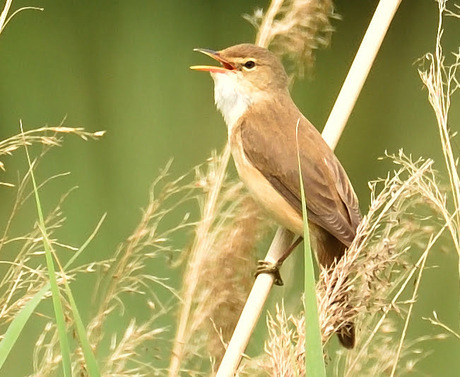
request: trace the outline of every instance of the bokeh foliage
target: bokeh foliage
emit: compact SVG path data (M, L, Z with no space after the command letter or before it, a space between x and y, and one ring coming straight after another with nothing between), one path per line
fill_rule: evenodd
M108 257L130 233L140 217L140 208L146 204L150 185L162 167L173 157L172 174L178 176L205 160L214 148L221 149L227 134L222 119L214 109L211 80L189 70L188 65L201 63L204 58L192 52L194 47L221 48L244 41L254 41L255 29L240 16L266 4L262 1L187 1L146 1L127 2L95 1L65 2L51 0L38 5L46 8L43 12L27 11L12 20L0 37L0 140L18 133L21 118L26 129L61 124L85 127L88 131L108 130L101 141L85 143L68 137L63 148L55 149L43 160L37 175L41 179L69 170L71 175L53 182L43 192L44 207L50 209L60 196L71 187L80 186L65 203L66 226L58 231L58 237L67 243L83 243L103 213L108 213L105 223L85 257L89 262L93 255ZM337 149L337 154L350 175L365 213L369 202L368 181L385 175L391 164L377 160L387 150L393 153L402 147L409 154L433 158L441 177L445 174L435 120L417 72L417 59L434 48L438 6L431 0L403 1ZM343 19L334 22L335 31L330 48L318 52L315 66L309 78L296 82L293 92L295 101L313 123L322 128L374 9L378 1L341 1L336 1L337 11ZM429 317L434 309L445 323L458 328L458 282L454 279L457 266L454 253L439 248L439 253L432 255L428 263L439 267L426 271L422 285L424 299L416 308L416 318L409 333L413 337L438 331L420 317ZM430 344L433 355L419 364L418 369L429 375L452 375L453 370L460 371L459 342L446 340ZM38 331L30 325L5 366L9 376L20 376L31 372L31 366L23 362L24 354L18 349L31 350ZM0 181L17 182L17 170L24 174L26 167L25 155L19 153L14 157L5 159L6 171L1 173ZM446 52L457 49L460 23L447 18L444 42ZM0 218L2 225L8 216L13 195L10 189L0 186ZM36 221L32 207L29 216L24 212L16 225L18 232ZM453 127L460 123L460 102L457 95L452 104L451 123ZM85 293L90 287L90 282L75 285L77 299L85 306ZM167 278L170 273L163 265L152 264L149 268L153 273ZM134 305L126 311L131 315L143 315ZM171 283L176 287L180 271L176 269ZM451 245L446 241L444 249Z

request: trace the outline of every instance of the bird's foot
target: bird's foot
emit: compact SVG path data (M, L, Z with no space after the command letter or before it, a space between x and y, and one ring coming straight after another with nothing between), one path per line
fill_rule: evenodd
M275 262L275 263L263 260L259 260L258 263L255 275L256 278L259 274L265 273L274 275L274 284L279 286L283 286L284 284L280 274L279 270L282 264L283 263Z

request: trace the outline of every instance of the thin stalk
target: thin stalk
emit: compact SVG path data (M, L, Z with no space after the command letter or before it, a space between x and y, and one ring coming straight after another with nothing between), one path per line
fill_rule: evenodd
M36 10L43 11L44 9L45 8L34 7L32 6L22 7L16 10L8 17L9 10L12 4L12 0L7 0L5 3L4 9L0 15L0 34L12 18L17 14L25 10Z
M275 18L283 4L285 0L272 0L268 9L264 17L260 26L259 31L256 37L256 45L267 48L270 43L270 38L271 34L270 31L273 27L273 23Z
M355 356L351 365L347 368L347 372L344 377L352 376L349 374L352 373L356 363L360 361L368 350L368 348L372 340L379 330L391 309L395 306L398 299L403 293L409 284L412 278L423 263L424 264L423 260L426 258L425 254L428 254L429 251L445 230L446 226L443 226L438 232L431 240L424 252L420 257L415 265L414 265L399 289L394 296L391 302L384 310L383 314L371 333L367 338L366 342L360 347L359 353Z
M416 301L417 295L419 288L421 279L425 266L426 261L430 250L433 244L431 238L429 244L422 257L421 262L419 268L419 272L418 276L415 281L414 289L412 297L410 300L409 308L406 317L403 329L397 351L395 357L395 361L391 372L390 377L394 377L396 372L397 365L401 355L402 349L407 332L411 317L414 305Z
M59 264L63 278L66 294L71 308L74 321L79 341L82 351L85 362L84 366L87 373L89 377L100 377L100 372L99 367L92 348L90 343L86 329L84 325L74 298L67 279L66 280L65 274L63 268Z
M333 150L335 148L351 113L378 52L392 20L402 0L381 0L378 5L350 69L325 126L323 132L323 137Z
M197 238L192 249L190 260L184 275L192 277L188 279L183 295L183 300L179 318L179 324L174 342L168 375L170 377L174 377L178 375L180 370L180 366L184 355L185 347L187 343L186 335L191 313L193 300L198 281L195 278L198 274L196 270L200 264L198 259L203 257L199 251L206 250L205 246L207 241L207 236L209 233L212 225L212 221L215 217L215 210L218 198L222 188L228 163L231 155L229 143L227 143L220 157L220 164L216 176L216 181L208 195L203 213L203 218L200 223L196 232Z
M21 309L15 316L5 332L1 341L0 342L0 371L9 354L16 342L29 319L41 301L49 291L50 287L50 282L47 282ZM68 261L61 272L64 274L65 272L77 258L86 248L97 233L104 220L106 215L104 214L95 229L86 241L72 257Z
M0 15L0 33L2 32L6 24L5 24L9 10L12 4L12 0L6 0L4 8L1 14Z
M218 370L216 377L233 377L239 365L241 358L259 318L264 305L267 299L274 282L274 274L259 274L256 279L252 288L226 351ZM278 259L271 258L270 255L277 253L277 250L286 250L291 244L293 237L293 233L284 228L279 228L275 235L268 252L265 261L269 261L274 264Z
M434 110L437 120L441 144L446 166L448 173L454 207L455 223L456 227L450 228L452 238L454 242L458 256L458 265L459 291L460 289L460 251L459 247L460 239L460 233L458 229L460 225L460 179L458 171L458 160L455 156L452 147L448 123L448 116L450 105L450 97L455 90L459 89L460 85L455 77L455 74L460 66L460 59L457 54L455 64L447 68L444 64L444 58L442 46L443 24L443 18L446 11L446 6L447 0L438 0L439 11L435 53L430 68L430 74L422 75L422 79L427 87L429 92L429 100ZM460 14L455 16L460 18ZM453 83L454 88L450 87Z
M50 287L51 287L53 305L56 323L58 331L61 351L63 374L66 377L71 377L71 364L69 340L68 339L64 314L64 310L57 281L57 278L50 244L49 243L47 237L43 237L43 244L45 251L45 257L48 271ZM24 141L24 146L27 158L36 203L39 225L45 235L46 233L46 228L37 186L33 171L33 165L30 158L26 142ZM21 124L21 132L23 132L22 123Z

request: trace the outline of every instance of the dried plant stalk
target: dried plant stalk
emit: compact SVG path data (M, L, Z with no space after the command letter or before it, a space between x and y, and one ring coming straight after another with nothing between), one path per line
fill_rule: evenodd
M337 18L332 1L328 0L273 0L264 15L262 9L257 9L253 15L245 17L259 30L256 37L256 44L263 47L271 46L278 55L287 57L294 65L299 76L303 76L305 67L311 68L314 62L314 50L319 48L328 46L333 29L330 23L330 18Z
M197 286L197 278L200 273L200 267L208 254L203 250L209 250L209 246L210 242L206 236L211 230L211 226L216 215L217 198L218 198L224 182L225 173L230 156L230 148L227 143L223 152L218 158L214 157L214 168L210 169L209 178L204 179L208 189L208 193L202 211L202 216L196 230L196 234L193 246L190 253L188 266L184 276L182 297L183 302L180 311L177 331L173 346L169 371L169 376L173 377L178 375L186 352L185 348L188 338L188 325L190 320L194 296Z
M305 324L303 315L297 318L287 315L284 306L284 302L280 305L276 305L274 317L268 314L267 323L269 339L266 343L265 350L267 356L261 366L267 372L269 376L278 377L292 377L305 375L305 363L303 362L305 351L304 346L305 342L304 335L305 333L304 328Z
M213 357L216 364L219 364L225 351L225 346L229 341L244 304L245 300L253 282L253 275L256 264L255 252L257 243L264 235L264 222L259 217L259 206L245 193L242 198L232 217L228 219L228 229L222 229L214 246L214 250L204 264L199 283L200 289L196 298L196 308L194 314L199 318L193 318L192 323L198 328L202 327L207 339L207 353ZM237 184L234 188L242 189Z
M93 294L97 310L92 317L87 329L93 350L105 358L99 360L104 376L145 376L158 375L160 368L151 361L146 363L142 350L155 342L155 347L149 347L156 350L166 328L156 325L159 318L169 310L169 304L162 303L157 297L157 288L166 289L171 296L175 297L176 293L168 287L163 279L145 272L145 267L151 259L176 251L168 241L179 231L186 229L192 225L187 212L175 226L163 226L163 222L169 221L169 216L187 201L195 199L196 183L188 183L185 176L170 182L165 182L169 165L159 176L152 186L148 204L144 210L140 222L125 244L120 245L113 259L107 260L95 261L87 265L75 267L67 272L67 279L102 271L99 282L95 285ZM55 325L49 324L37 343L34 354L35 376L48 376L53 374L60 362L60 358ZM115 319L119 321L124 320L123 316L127 293L132 301L134 296L141 296L148 312L148 319L143 321L131 318L122 333L109 331L107 323ZM85 365L81 350L76 348L72 361L72 368L75 375L85 373ZM68 326L73 326L70 317Z
M0 282L0 318L2 318L2 325L8 324L31 297L40 290L47 280L46 272L37 259L41 257L42 249L41 242L41 232L35 223L32 231L24 235L11 235L10 230L15 217L31 196L28 187L30 171L20 181L19 185L15 188L16 192L15 200L10 211L10 215L3 230L0 240L0 254L11 245L16 245L17 253L13 262L3 261L9 266ZM60 127L44 127L24 132L26 144L38 143L44 146L44 152L33 164L34 168L38 166L38 161L51 146L61 146L62 140L58 135L73 134L86 140L100 138L105 132L90 133L80 128ZM45 221L47 229L51 234L63 225L64 219L62 212L62 205L72 189L59 199L54 209L50 211ZM0 141L0 155L10 155L24 145L22 135L18 134L7 139ZM56 240L49 240L58 248L75 249L67 245L63 245ZM40 189L49 182L66 174L60 174L49 178L41 184ZM4 170L4 166L0 161L0 167Z
M78 136L84 140L93 139L98 139L104 135L106 131L88 132L81 128L76 128L60 126L57 127L43 127L26 131L22 134L15 135L9 138L0 141L0 156L7 155L12 155L13 152L24 146L24 142L28 146L36 143L46 146L60 146L63 140L57 135L72 134ZM0 169L5 170L5 164L0 160Z
M404 254L407 248L424 240L422 236L434 231L430 226L423 227L412 213L413 208L420 202L438 203L443 197L435 185L434 175L431 169L432 161L420 160L414 163L400 151L399 156L390 156L401 168L385 180L371 183L371 203L368 214L364 217L357 231L357 236L345 255L330 272L323 271L318 289L319 295L320 316L324 338L328 339L340 326L342 322L354 321L359 313L382 310L383 306L387 305L388 288L394 289L395 285L388 281L398 265L401 269L405 262ZM348 305L341 305L340 300L351 294ZM380 193L375 192L381 186ZM354 277L347 280L347 276Z
M13 0L6 0L5 3L4 7L0 15L0 34L1 34L8 23L12 18L22 11L27 10L37 10L41 11L44 9L42 8L28 6L26 7L22 7L16 10L10 15L9 16L9 12L13 2Z
M125 244L120 245L113 259L104 262L104 266L110 266L96 290L96 298L101 300L98 304L98 310L88 326L88 331L94 350L99 347L103 338L107 336L104 325L109 317L117 307L123 312L124 308L122 295L126 293L144 295L149 292L147 303L152 310L152 318L165 313L167 309L156 297L153 287L161 287L169 291L173 296L177 295L163 280L144 271L144 267L150 259L155 258L165 253L170 253L174 251L168 241L177 232L192 226L187 212L179 223L165 230L162 229L162 225L174 211L185 203L195 198L195 184L186 182L186 175L170 182L165 182L169 166L169 164L160 174L152 185L148 204L144 210L140 222ZM145 333L147 338L151 327L152 319L144 323L133 324L132 331ZM113 353L107 360L106 372L110 375L109 371L119 368L115 362ZM121 354L119 345L111 347L115 353ZM138 337L137 347L142 345L142 336ZM125 359L129 359L128 354Z
M388 29L395 14L402 0L379 1L379 3L354 59L346 78L324 128L322 136L334 150L343 131L360 93Z
M226 164L230 150L227 146L224 155L210 159L207 172L197 171L197 181L206 193L202 207L201 219L196 226L194 243L191 249L187 267L184 276L182 297L183 301L180 312L179 325L173 350L173 355L169 371L170 376L177 375L181 369L187 369L196 361L196 357L203 354L203 345L208 344L207 354L219 360L224 350L224 342L227 341L237 319L250 286L255 265L254 251L255 245L263 233L258 215L259 208L243 189L243 185L226 179ZM203 341L203 334L206 334L207 341Z
M445 217L454 244L459 257L459 275L460 273L460 234L458 230L460 225L460 179L457 166L458 158L454 154L451 139L453 136L448 123L448 117L451 101L451 97L460 87L460 83L457 73L460 66L460 49L458 53L453 53L454 61L451 65L444 65L445 59L442 47L443 23L443 18L445 14L452 17L460 18L460 13L455 13L446 9L447 0L438 0L439 14L438 29L436 39L435 54L428 53L420 60L429 64L428 69L419 68L419 74L422 81L428 89L428 98L436 116L441 144L449 179L453 204L453 208L450 212L452 216L447 213Z
M356 322L360 330L360 335L355 349L346 353L346 368L342 374L347 376L371 375L363 370L369 367L366 355L374 340L379 342L383 340L389 328L384 326L390 311L397 312L403 315L406 302L400 302L399 298L418 270L420 277L415 280L420 280L426 258L435 243L446 227L440 226L435 230L430 217L423 218L414 216L413 209L426 205L440 215L439 206L446 206L445 198L439 190L431 167L433 162L420 160L414 162L400 152L397 156L390 156L401 168L390 177L371 183L371 203L368 214L364 218L358 229L356 239L342 259L330 271L322 270L317 289L322 337L325 344L345 322ZM276 313L277 322L269 329L270 339L267 343L268 359L263 364L276 376L282 376L281 371L290 368L288 375L303 375L304 352L296 353L296 358L292 359L292 352L298 348L297 339L304 336L303 315L293 316L280 315ZM381 358L395 370L398 363L402 356L414 356L407 345L403 345L403 332L399 349L392 347L391 357L382 353ZM284 337L288 332L290 340L285 351L278 349L279 337ZM412 255L418 249L425 249L416 265L410 262L409 249ZM410 311L405 316L408 324L410 319ZM294 325L294 330L287 323L291 321ZM437 235L428 241L429 237L437 232ZM414 291L414 298L418 290L417 285ZM413 305L413 301L409 301L409 308ZM375 340L378 336L382 340Z

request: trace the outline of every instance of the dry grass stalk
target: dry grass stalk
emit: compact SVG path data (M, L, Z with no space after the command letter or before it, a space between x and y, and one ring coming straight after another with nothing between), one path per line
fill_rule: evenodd
M283 301L280 305L276 305L275 313L274 317L268 314L267 323L269 339L266 343L265 350L267 357L265 362L262 366L270 376L277 377L293 377L305 375L304 350L304 316L296 317L286 315Z
M7 248L14 247L17 252L13 261L5 260L1 263L9 265L0 282L0 318L2 318L2 326L6 325L14 318L16 314L45 283L47 279L46 269L42 264L42 236L37 224L33 224L33 230L27 234L19 235L11 235L11 227L15 219L31 197L30 184L30 171L28 171L15 188L16 192L14 201L0 239L0 254L5 254ZM45 127L25 132L25 139L27 144L38 143L44 147L41 156L33 162L33 167L37 168L38 162L50 147L61 145L62 141L60 134L74 134L86 140L90 138L97 139L102 136L103 132L89 133L80 128L60 127ZM54 209L50 211L46 219L46 225L50 235L56 230L61 227L65 219L62 212L62 205L72 189L59 199ZM0 155L10 155L24 145L22 135L18 134L0 142ZM51 243L58 249L76 250L70 246L63 244L54 239ZM41 188L49 182L66 174L59 174L46 180L39 187ZM4 165L0 162L1 166L4 170Z
M201 328L207 339L207 352L218 365L225 351L225 344L229 341L244 304L245 300L253 282L253 275L256 264L255 252L257 243L264 234L262 227L263 223L259 217L259 207L245 192L241 197L239 204L226 220L228 229L222 228L214 246L214 251L204 263L199 285L200 289L196 298L196 309L194 314L198 317L191 319L197 329ZM240 184L233 187L239 197L241 188ZM235 194L231 192L229 199Z
M400 296L406 290L417 271L421 274L427 256L436 241L447 227L440 226L436 236L428 241L429 236L436 233L430 217L418 217L413 214L413 210L427 205L439 215L439 206L446 206L445 198L439 190L431 167L432 161L419 160L414 162L400 152L398 156L391 156L395 163L402 167L391 176L371 184L371 205L358 230L357 237L346 254L331 271L322 270L318 287L318 302L323 343L327 342L340 326L345 322L354 321L360 330L355 350L346 352L346 369L337 375L351 376L358 375L375 375L362 372L374 368L376 363L391 363L388 370L395 369L403 357L414 357L413 349L403 342L405 333L402 334L399 349L392 344L391 356L384 354L374 364L365 362L370 351L374 344L380 342L388 331L387 323L389 312L396 312L410 322L410 309L416 299L418 285L414 289L413 301L401 302ZM282 375L279 371L285 370L287 364L292 363L290 375L304 366L303 353L299 354L293 360L292 355L297 348L297 337L303 338L303 316L291 317L277 313L277 323L269 322L270 339L267 343L270 359L264 364L276 375ZM282 334L289 333L292 340L284 351L275 346L280 343L279 337L286 337ZM413 265L410 261L408 250L413 255L416 249L424 250L418 262ZM294 323L294 330L289 326L287 322ZM348 305L342 304L346 296ZM404 310L409 307L409 314Z
M266 343L265 349L266 353L262 358L253 360L248 363L252 369L247 368L249 373L241 375L253 376L296 377L305 376L304 351L304 315L287 315L283 304L276 307L276 313L273 318L270 314L267 319L269 334L269 339ZM383 323L379 332L369 346L364 349L361 358L364 362L356 368L349 376L378 376L389 374L395 362L395 352L394 337L396 330L395 321L387 318ZM417 363L428 354L421 350L424 342L445 338L441 335L430 337L423 337L411 342L405 343L399 358L406 361L400 369L398 375L414 373ZM340 351L341 357L334 359L331 376L344 376L341 360L344 351ZM265 373L259 372L262 367Z
M393 157L394 161L402 167L392 180L390 185L384 184L386 194L377 196L384 199L383 212L374 213L374 218L369 217L370 233L364 233L364 238L353 245L350 251L354 266L350 266L349 273L355 276L350 283L352 291L351 305L356 308L355 316L360 332L356 349L347 353L344 371L337 375L351 376L375 369L377 364L385 364L389 373L402 373L408 365L412 365L422 356L413 352L409 342L405 342L405 333L411 319L411 312L418 294L419 284L414 285L412 300L402 302L400 296L411 287L411 281L421 281L427 255L433 251L434 244L445 230L445 226L437 225L432 217L415 216L413 212L428 205L437 216L441 217L438 206L445 203L445 199L439 190L431 166L431 161L424 162L420 160L414 163L408 158L401 155ZM386 353L380 353L380 360L376 355L388 329L385 325L391 313L396 313L405 320L403 331L397 335L400 339L399 346L395 346L393 337ZM415 265L409 258L409 254L413 256L420 252L421 249L422 253ZM366 356L370 351L373 356L368 363ZM404 357L410 358L403 366ZM368 213L372 215L373 205ZM415 280L416 272L420 274ZM406 175L408 179L402 179Z
M101 376L108 377L155 376L159 376L163 375L161 368L157 367L151 362L146 362L142 351L150 345L157 344L161 339L160 337L167 329L154 325L158 318L154 312L152 312L153 317L149 320L139 325L133 318L118 339L118 334L113 334L110 340L109 355L105 361L105 367L102 371ZM61 361L58 340L57 330L53 322L48 322L36 343L33 358L34 373L29 377L54 376L60 365ZM74 357L72 361L73 375L78 375L87 376L83 356L80 349L76 349L74 353Z
M94 351L99 350L108 357L100 362L105 376L145 376L158 375L160 368L155 367L155 363L147 363L141 350L155 339L156 345L164 329L154 324L168 307L157 300L157 288L169 289L163 279L145 273L144 268L149 259L175 251L168 241L177 232L183 230L191 225L187 213L180 223L167 229L162 222L169 222L168 217L175 210L182 210L181 206L186 201L195 198L196 185L187 181L185 176L168 183L163 182L167 174L165 169L153 185L148 206L144 211L140 224L127 242L119 247L115 258L108 260L99 260L86 265L79 265L66 271L65 278L69 281L82 278L101 271L106 274L100 280L101 284L95 287L98 309L87 328ZM17 194L0 242L0 252L6 253L8 246L19 250L11 262L3 262L9 266L0 283L0 307L2 332L21 308L47 283L48 278L42 259L41 233L37 226L25 235L11 235L12 225L23 207L31 201L29 171L15 188ZM34 376L47 376L54 375L61 361L56 326L50 322L44 324L44 329L36 344L33 356ZM104 327L110 317L119 319L118 315L124 308L126 292L132 300L133 295L140 295L150 312L148 321L139 322L132 319L123 333L114 335ZM86 139L100 137L103 133L88 133L81 129L74 129L66 127L45 127L25 133L27 143L37 142L43 145L46 152L51 146L61 145L62 139L57 135L71 133ZM55 208L48 215L46 220L47 234L52 234L57 229L63 226L65 218L60 207L69 194L62 196ZM20 138L14 137L0 143L2 154L10 154L19 148L22 142ZM74 375L85 374L85 366L80 349L76 347L72 364ZM55 252L61 254L63 249L75 252L78 248L64 244L56 239L51 240ZM101 350L100 344L103 339L110 343L110 348ZM68 317L69 333L73 325L72 319ZM38 168L37 160L33 164L33 169ZM41 187L51 180L47 179ZM46 300L41 305L47 305Z
M254 249L262 234L258 215L259 209L244 190L241 183L236 184L226 178L226 162L229 158L225 155L221 157L214 156L210 161L206 172L197 170L197 181L206 194L201 205L201 219L196 226L194 243L190 250L187 267L183 279L182 305L179 320L179 327L177 332L169 374L170 376L177 375L181 369L191 370L196 362L209 355L219 360L224 350L223 342L227 341L241 310L252 280L252 273L255 267ZM207 351L202 348L207 344Z
M164 279L145 273L145 267L149 261L167 253L172 253L176 251L169 242L176 233L192 226L187 212L180 222L174 226L166 228L163 223L169 221L169 217L176 211L182 210L183 204L195 198L195 185L186 181L186 175L170 182L165 182L169 165L159 175L153 184L150 193L148 205L143 211L142 218L133 233L124 244L120 245L113 259L102 262L105 271L101 278L96 290L95 297L98 309L88 327L88 333L93 347L96 351L101 345L101 341L108 337L112 338L110 352L103 369L106 375L119 375L123 369L125 375L151 375L153 367L146 363L133 368L124 368L136 361L132 357L135 353L135 349L143 346L146 340L152 338L162 332L161 328L154 329L154 320L168 311L170 303L164 304L157 298L156 289L161 288L170 292L171 300L177 295L166 283ZM131 322L127 331L137 335L128 338L126 334L117 343L117 335L107 333L106 325L108 318L122 318L125 309L124 304L124 298L126 294L133 295L140 295L146 305L151 311L151 319L142 323Z
M201 179L202 183L207 189L207 194L201 209L202 213L200 222L197 226L193 245L190 252L188 265L184 274L183 289L181 294L182 300L178 322L178 326L172 350L171 361L169 368L169 376L173 377L179 374L186 352L185 348L187 343L190 332L188 331L190 319L192 315L192 307L197 285L197 278L200 272L200 268L207 256L210 242L206 236L210 230L216 214L217 199L222 189L226 170L230 155L230 149L228 143L219 157L215 156L210 160L214 165L209 172L209 177L206 176Z
M446 66L442 43L442 38L444 31L443 21L444 15L460 19L460 5L454 4L456 11L447 10L447 0L438 0L439 11L438 28L436 36L435 53L428 53L419 61L429 65L418 70L422 81L428 90L428 98L436 116L442 149L450 185L449 197L452 201L452 205L439 206L445 222L458 255L458 276L460 285L460 181L458 169L458 158L453 151L451 139L457 135L450 130L448 119L452 96L460 87L460 81L458 77L458 71L460 67L460 49L452 54L454 59L452 64ZM434 319L429 319L432 324L442 327L449 333L460 339L460 336L448 327L440 322L434 311Z
M5 3L4 7L0 15L0 34L1 34L8 23L10 22L12 18L22 11L27 10L37 10L41 11L44 9L42 8L26 6L28 7L22 7L16 10L10 15L9 14L11 6L12 6L13 0L6 0Z
M158 288L169 290L172 299L176 294L163 279L146 273L145 268L149 261L159 256L176 251L168 241L179 231L183 231L191 225L188 214L175 226L164 229L163 222L168 222L173 211L182 210L181 206L194 197L196 185L187 183L185 176L171 182L164 182L167 176L167 167L152 185L148 204L136 229L125 244L120 245L114 258L107 260L101 260L69 270L68 275L72 277L78 274L80 279L84 276L96 272L100 273L99 282L94 289L94 298L97 309L87 328L90 341L94 352L105 355L105 360L100 360L103 376L147 376L158 375L162 371L153 361L146 362L143 350L155 341L155 347L150 347L158 350L158 343L164 341L160 337L166 329L156 325L157 320L168 311L170 303L163 304L157 297ZM56 326L48 324L37 343L34 354L35 376L51 376L60 363L59 349ZM147 321L136 321L132 317L122 333L113 333L105 326L112 320L124 321L125 302L128 295L131 301L134 295L140 297L149 313ZM77 347L72 362L72 367L75 374L85 374L85 366L83 356ZM69 318L69 328L73 324Z
M272 45L275 52L281 56L285 56L295 65L299 76L303 76L305 66L310 69L314 62L314 50L319 48L328 46L333 29L330 23L330 18L337 18L332 1L328 0L273 0L264 15L263 9L257 9L253 15L245 17L258 29L256 44L265 47Z
M448 174L450 185L450 193L453 203L453 208L443 214L459 257L459 275L460 273L460 180L457 166L458 158L453 151L451 138L455 136L451 131L448 122L448 117L451 101L451 97L460 87L460 82L458 77L458 71L460 68L460 51L453 53L454 61L451 65L445 65L445 57L443 54L442 42L443 28L443 19L444 15L460 18L460 12L456 13L447 9L447 0L438 0L439 11L438 32L437 30L435 53L427 53L421 60L424 64L428 63L428 69L419 69L419 74L428 91L428 98L436 116L442 149ZM456 5L457 9L460 10L460 6Z
M24 146L24 141L27 146L34 144L40 144L46 146L62 146L62 137L59 135L71 134L75 135L85 140L92 139L97 140L105 134L105 131L89 132L86 131L82 128L76 128L60 126L55 127L43 127L26 131L25 132L0 141L0 156L11 155L20 148ZM0 160L0 169L5 170L5 164Z
M417 217L412 212L415 208L424 203L435 205L442 203L443 197L437 187L431 167L432 161L419 160L414 162L400 151L399 155L390 156L394 162L402 167L390 177L371 183L371 203L368 213L363 219L357 231L357 236L346 254L329 273L323 270L318 288L319 296L320 317L325 341L341 326L341 321L354 321L359 313L379 312L388 304L388 288L392 291L396 288L394 275L407 270L406 252L410 247L421 246L427 235L433 232L433 226ZM351 294L350 305L340 306L341 299Z

